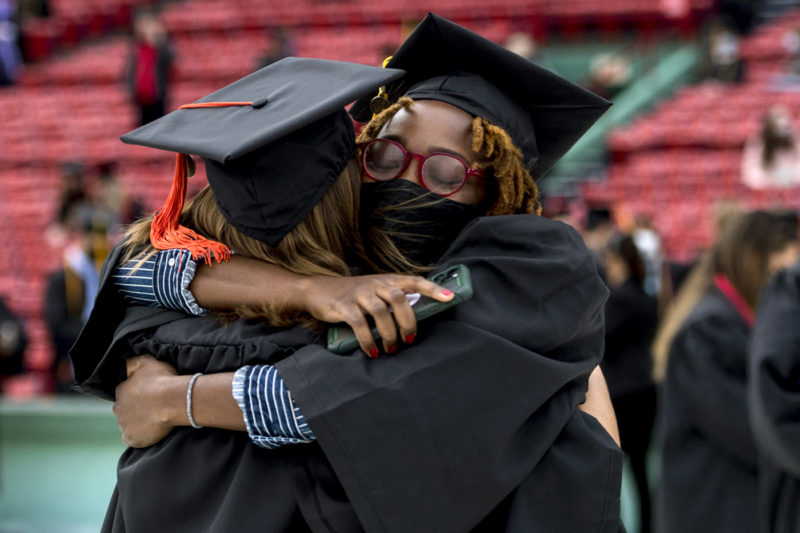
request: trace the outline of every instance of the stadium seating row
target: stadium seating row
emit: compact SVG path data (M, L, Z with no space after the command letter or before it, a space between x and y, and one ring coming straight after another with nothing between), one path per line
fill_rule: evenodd
M784 42L786 35L800 26L800 16L795 12L757 30L742 41L740 50L745 61L746 83L729 85L707 82L680 89L676 94L630 124L611 132L606 139L612 163L605 180L585 183L580 193L588 203L623 205L632 212L651 216L654 228L663 236L666 254L673 260L688 261L711 243L715 205L721 202L735 201L749 208L775 207L800 209L800 187L765 191L748 189L741 181L742 148L748 137L759 130L764 113L774 104L783 104L796 116L800 116L800 86L781 82L780 75L787 70L790 57Z

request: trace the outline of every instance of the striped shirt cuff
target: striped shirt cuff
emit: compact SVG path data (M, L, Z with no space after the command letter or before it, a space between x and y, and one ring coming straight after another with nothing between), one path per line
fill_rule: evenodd
M311 443L315 437L276 369L271 364L241 367L234 375L232 391L233 397L242 411L248 434L254 443L264 448L273 449L285 444Z
M196 263L191 257L191 251L179 249L172 249L158 252L146 260L133 259L116 268L112 276L119 291L127 300L137 304L155 307L162 307L198 316L207 314L208 310L200 306L190 291L189 286L193 279L196 271Z

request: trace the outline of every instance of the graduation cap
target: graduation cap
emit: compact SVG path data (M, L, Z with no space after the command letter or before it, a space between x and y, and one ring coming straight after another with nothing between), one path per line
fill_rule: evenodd
M523 162L535 180L550 169L611 105L608 101L566 80L489 40L450 21L429 13L386 64L387 67L405 69L408 75L385 87L386 105L404 95L419 100L425 99L442 101L453 105L473 115L482 117L505 130L523 154ZM362 123L368 121L373 113L382 110L371 107L371 98L362 98L351 107L351 114Z
M123 142L178 152L171 195L153 219L150 242L158 249L183 248L191 251L195 259L226 259L231 252L224 245L209 240L178 224L186 189L188 154L198 155L205 160L208 180L220 209L229 223L244 234L273 246L307 216L347 165L355 151L353 124L344 107L355 99L372 93L379 87L402 76L402 71L336 61L291 57L271 64L225 87L123 136Z

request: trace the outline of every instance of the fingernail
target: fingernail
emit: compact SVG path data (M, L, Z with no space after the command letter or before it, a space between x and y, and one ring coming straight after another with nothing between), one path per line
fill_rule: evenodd
M449 290L445 289L440 292L445 296L449 296L453 294L453 292Z
M371 348L369 352L371 357L374 358L378 358L378 352L377 348L373 347L374 348Z
M397 350L397 346L395 343L387 348L387 353L390 354L395 354Z
M415 335L413 334L409 334L404 339L407 344L412 344L415 339Z

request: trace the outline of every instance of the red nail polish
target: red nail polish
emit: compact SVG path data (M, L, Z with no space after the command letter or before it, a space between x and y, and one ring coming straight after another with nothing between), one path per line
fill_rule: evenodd
M374 348L371 348L369 352L371 357L373 358L377 358L378 356L378 352L377 348L373 347Z
M409 334L409 335L404 338L406 339L404 339L407 344L412 344L415 339L415 335L413 334Z
M395 354L397 350L397 345L395 344L388 347L387 352L389 354Z
M445 289L441 291L442 294L446 296L449 296L453 294L452 291Z

